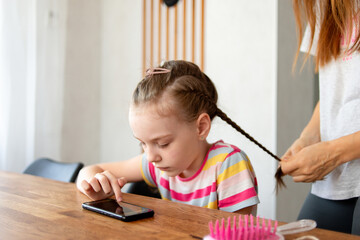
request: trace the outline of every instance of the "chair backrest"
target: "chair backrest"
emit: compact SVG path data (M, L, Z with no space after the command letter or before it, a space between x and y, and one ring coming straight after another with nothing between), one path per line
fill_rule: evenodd
M145 181L139 181L141 182L137 182L127 183L128 187L124 190L124 192L129 193L131 193L145 196L157 198L161 198L161 196L157 188L149 187L151 186L147 185Z
M55 180L66 182L75 182L76 179L79 172L84 165L84 164L80 162L74 163L68 163L55 161L51 159L47 158L40 158L35 161L26 168L23 173L32 175L39 176Z

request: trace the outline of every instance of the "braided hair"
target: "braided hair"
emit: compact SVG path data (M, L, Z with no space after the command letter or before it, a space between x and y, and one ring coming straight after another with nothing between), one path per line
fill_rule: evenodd
M201 113L207 113L212 121L217 116L227 123L263 150L277 161L281 161L281 159L270 151L251 136L232 120L221 110L217 106L218 95L215 86L208 76L201 71L198 66L190 62L179 60L165 62L159 67L147 74L137 86L134 92L132 102L135 106L146 103L157 103L159 114L168 114L175 110L183 120L190 122L196 120ZM285 185L282 179L283 173L279 166L275 175L277 182L276 190ZM170 101L162 101L164 96L171 96Z

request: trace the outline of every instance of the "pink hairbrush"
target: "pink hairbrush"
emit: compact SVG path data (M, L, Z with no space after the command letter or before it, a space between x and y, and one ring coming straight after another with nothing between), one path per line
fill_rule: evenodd
M256 218L251 215L245 215L243 220L240 214L237 221L236 217L234 215L232 227L231 224L231 218L229 217L227 222L227 226L225 226L225 221L223 218L221 221L221 226L218 219L214 225L210 221L209 226L210 234L205 237L204 240L282 240L284 239L283 235L296 233L310 230L316 227L316 222L312 220L302 220L283 225L278 228L278 222L274 220L273 227L271 221L272 220L266 220L263 218L256 217Z

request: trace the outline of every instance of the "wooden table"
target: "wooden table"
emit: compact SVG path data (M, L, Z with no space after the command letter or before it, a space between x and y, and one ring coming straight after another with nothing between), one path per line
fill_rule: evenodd
M208 234L208 221L229 217L235 214L176 203L132 194L124 194L125 201L153 209L155 213L154 217L133 222L124 222L82 209L81 204L89 199L77 190L75 184L55 181L33 176L0 171L0 239L129 239L199 239ZM312 235L322 239L360 239L360 237L321 229L315 229L305 233L286 236L286 239L294 239L301 236Z

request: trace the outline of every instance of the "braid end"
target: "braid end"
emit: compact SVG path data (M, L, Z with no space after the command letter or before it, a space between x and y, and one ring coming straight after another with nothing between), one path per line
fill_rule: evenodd
M284 172L283 174L281 167L279 167L276 172L275 174L276 182L276 193L278 193L282 188L286 188L286 184L284 182L282 178L284 176Z

